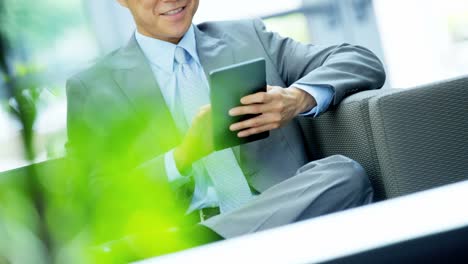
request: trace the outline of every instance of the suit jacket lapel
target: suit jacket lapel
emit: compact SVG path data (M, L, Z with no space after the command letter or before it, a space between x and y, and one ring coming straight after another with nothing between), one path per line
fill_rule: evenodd
M232 48L227 45L223 39L213 37L200 30L198 27L195 27L195 35L197 46L197 50L200 61L208 80L209 80L209 73L212 71L222 67L230 65L234 63L234 59L233 52Z
M181 137L165 101L148 62L136 41L135 37L132 37L127 46L120 50L114 57L112 62L113 74L114 79L131 103L137 114L141 117L143 122L150 122L148 129L152 133L157 142L157 145L163 150L167 150L179 144Z
M150 67L134 36L130 40L126 47L118 51L111 63L111 67L114 69L113 76L116 82L127 97L139 115L145 118L150 117L159 123L158 129L155 132L155 138L168 138L171 140L159 140L163 149L170 149L180 143L181 136L178 130L164 99ZM219 38L215 38L203 32L197 27L195 27L195 35L198 55L208 81L209 79L209 73L214 70L235 63L233 50L225 41ZM239 163L241 163L240 154L240 146L232 148Z
M209 80L209 74L214 70L227 66L231 65L235 63L234 56L234 52L232 48L222 39L213 37L207 34L202 31L197 27L195 27L195 35L197 46L197 51L200 61L205 73L207 80ZM239 163L241 162L240 157L240 148L241 147L237 146L232 148Z

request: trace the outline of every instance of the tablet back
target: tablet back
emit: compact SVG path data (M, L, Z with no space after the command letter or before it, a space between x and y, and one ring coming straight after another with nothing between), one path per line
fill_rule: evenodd
M241 105L240 100L244 96L262 91L266 91L266 79L265 60L262 58L257 59L226 67L210 72L210 92L212 112L214 145L216 151L243 144L268 137L270 132L261 133L244 138L237 137L237 132L233 132L229 130L229 125L251 118L257 115L248 115L232 117L228 114L229 110L233 108Z

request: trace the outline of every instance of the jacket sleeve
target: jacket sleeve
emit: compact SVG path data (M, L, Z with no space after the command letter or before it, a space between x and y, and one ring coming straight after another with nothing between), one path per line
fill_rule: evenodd
M333 46L306 45L288 38L284 38L276 33L267 31L265 26L261 20L253 20L254 29L264 49L276 67L284 82L289 86L295 83L305 85L330 86L334 91L335 96L332 104L337 105L346 96L359 91L364 90L377 89L382 87L385 81L385 72L382 64L375 54L365 48L348 44L344 44Z

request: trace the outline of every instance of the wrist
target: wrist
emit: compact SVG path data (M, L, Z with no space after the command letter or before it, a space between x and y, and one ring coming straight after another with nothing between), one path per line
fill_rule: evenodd
M295 99L297 108L296 111L296 115L309 111L317 105L317 103L314 97L305 91L296 87L292 87L294 86L288 88L289 91Z

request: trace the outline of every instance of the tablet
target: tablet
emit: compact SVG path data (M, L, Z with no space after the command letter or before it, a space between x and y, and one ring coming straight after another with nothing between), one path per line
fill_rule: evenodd
M232 117L228 113L230 109L241 105L240 100L244 96L262 91L266 91L266 77L265 60L261 58L233 65L212 71L209 75L211 105L212 109L213 135L214 150L220 150L258 140L263 139L269 136L269 131L253 135L243 138L237 136L238 131L230 131L229 127L233 124L256 116L258 115L248 115Z

